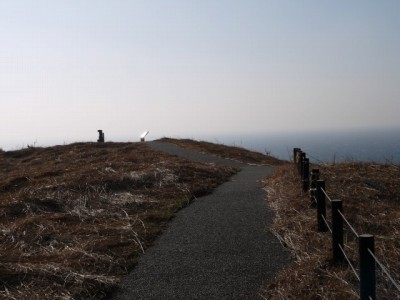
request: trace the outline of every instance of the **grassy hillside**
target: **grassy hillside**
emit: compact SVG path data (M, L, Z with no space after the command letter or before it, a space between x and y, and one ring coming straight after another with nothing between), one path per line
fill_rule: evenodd
M197 163L166 154L153 151L144 143L78 143L69 145L44 148L31 148L0 153L0 299L38 298L66 299L71 298L102 298L135 263L139 255L145 251L178 209L188 204L192 199L209 193L218 185L226 180L237 171L221 166Z
M269 195L268 202L276 211L276 216L272 230L285 246L291 250L293 255L293 264L288 268L282 271L273 283L264 287L264 298L269 299L358 299L358 282L351 270L346 264L337 266L332 263L331 237L329 232L323 233L317 233L316 210L310 207L310 200L308 196L302 193L299 177L293 164L287 164L276 169L272 175L266 179L266 189ZM400 165L383 165L368 163L345 163L332 165L320 165L321 179L326 180L326 190L332 199L343 199L343 212L358 233L363 234L367 233L375 236L375 253L396 280L400 281ZM377 267L377 299L400 299L398 292ZM357 269L358 259L358 245L356 239L347 227L345 227L344 248ZM330 220L330 207L327 206L327 219Z

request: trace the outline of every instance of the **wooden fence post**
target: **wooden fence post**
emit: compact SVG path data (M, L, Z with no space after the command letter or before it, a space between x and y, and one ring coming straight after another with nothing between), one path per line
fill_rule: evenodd
M344 258L344 254L340 248L341 246L343 250L343 219L339 212L339 211L343 213L342 206L342 200L332 200L331 205L332 203L332 245L333 255L333 259L334 263L343 262Z
M317 180L316 185L316 189L317 209L317 213L318 231L320 232L324 232L328 230L327 226L323 218L327 219L326 218L326 212L325 195L322 190L323 188L325 191L325 181L321 180Z
M300 152L300 157L298 167L299 174L302 180L303 172L303 162L306 157L306 154L304 152Z
M303 167L302 182L302 186L303 192L307 192L309 188L309 159L307 158L305 158L303 162Z
M360 270L360 300L370 300L368 299L376 300L376 284L375 265L375 261L371 254L369 253L368 248L374 254L374 235L364 234L359 236L359 248Z

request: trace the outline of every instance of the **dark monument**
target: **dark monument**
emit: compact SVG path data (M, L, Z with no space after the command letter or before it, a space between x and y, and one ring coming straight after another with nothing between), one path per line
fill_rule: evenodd
M99 138L98 138L97 142L102 143L104 143L105 139L104 141L104 132L103 134L102 130L98 130L99 134Z

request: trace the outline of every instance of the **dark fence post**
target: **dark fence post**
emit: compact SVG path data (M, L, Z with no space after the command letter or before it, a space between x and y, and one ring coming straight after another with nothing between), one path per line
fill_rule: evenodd
M311 172L310 190L310 199L311 205L312 207L316 207L316 203L314 198L316 197L316 181L319 180L319 169L317 169L313 168Z
M302 174L303 164L303 160L305 159L306 155L304 152L300 152L299 156L298 169L299 175L302 176L303 172Z
M374 254L374 235L364 234L359 236L359 248L360 270L360 300L370 300L368 299L376 300L376 284L375 265L375 261L371 254L369 253L368 248Z
M317 180L316 185L316 189L317 209L317 213L318 231L323 232L327 231L328 229L323 219L324 217L326 220L326 212L325 195L322 191L323 188L325 191L325 181L321 180Z
M343 250L343 219L339 212L339 211L343 213L342 206L342 200L332 200L331 205L332 203L332 244L333 256L333 260L335 263L344 261L344 254L340 248L341 246Z
M309 159L307 158L305 158L303 162L303 169L302 182L302 186L303 192L307 192L309 188Z

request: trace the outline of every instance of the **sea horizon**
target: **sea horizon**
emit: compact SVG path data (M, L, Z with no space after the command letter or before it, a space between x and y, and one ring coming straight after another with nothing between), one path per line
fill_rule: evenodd
M239 146L251 150L271 155L284 160L291 160L293 155L293 148L300 148L305 152L312 162L320 162L329 163L349 161L355 162L400 163L400 128L382 128L366 129L333 130L294 132L269 133L240 136L230 135L220 136L217 142L221 142L230 146Z
M229 146L236 146L274 156L280 159L287 160L292 160L293 148L300 148L305 152L312 162L321 162L328 163L349 161L360 162L393 163L400 164L400 128L364 128L362 129L332 130L316 131L299 131L271 132L247 134L237 134L231 133L217 134L181 135L177 136L171 135L164 135L169 137L182 139L187 138L201 141L205 141L222 144ZM94 134L92 138L87 140L81 138L74 141L70 140L58 141L54 139L34 141L27 143L14 141L2 144L0 148L6 151L16 150L28 147L28 145L34 147L46 147L73 143L78 142L95 142ZM139 138L125 137L111 137L105 141L116 142L134 142L139 141ZM150 134L147 140L149 141L158 139L165 136L153 136Z

